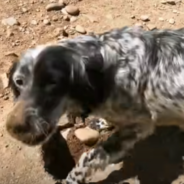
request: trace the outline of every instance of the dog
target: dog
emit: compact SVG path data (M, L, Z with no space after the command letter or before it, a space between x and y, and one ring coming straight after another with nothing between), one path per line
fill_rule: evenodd
M87 175L99 169L104 169L108 164L113 163L125 157L130 149L139 141L154 133L155 126L160 125L171 125L177 122L178 126L183 125L184 113L184 28L176 30L160 30L146 31L138 27L134 26L132 27L125 27L90 36L86 35L63 41L55 45L46 46L40 50L36 49L37 53L34 58L35 63L32 80L28 86L21 95L14 108L9 115L6 123L7 131L15 138L29 145L33 145L42 144L54 132L58 119L63 113L72 111L83 112L85 108L89 109L89 113L97 115L109 120L117 127L117 131L106 141L88 152L83 153L77 165L68 175L66 179L67 184L74 184L85 183Z

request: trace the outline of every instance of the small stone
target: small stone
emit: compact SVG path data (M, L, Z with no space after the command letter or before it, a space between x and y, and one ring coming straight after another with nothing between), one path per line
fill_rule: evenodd
M0 73L0 89L6 89L8 86L9 81L6 73L2 73L1 75Z
M62 131L61 133L64 139L67 140L67 137L71 129L72 128L67 128L67 129Z
M61 11L64 15L68 15L67 11L66 11L64 7Z
M4 146L7 148L10 146L7 144Z
M31 23L33 25L37 25L39 23L35 20L32 20Z
M135 19L135 15L131 15L131 19Z
M140 17L142 21L146 21L145 22L150 20L148 15L143 15Z
M142 27L141 28L143 27L142 24L143 23L135 23L134 25L138 27Z
M159 21L165 21L165 19L163 17L159 17Z
M82 26L78 25L75 27L75 29L78 33L85 34L86 32L86 31Z
M54 21L58 21L58 17L57 16L53 16L52 19Z
M66 12L71 15L78 15L79 13L79 8L73 5L67 5L65 8Z
M73 16L70 18L70 22L75 22L77 19L77 17Z
M50 20L46 19L43 20L44 25L50 25L51 24Z
M172 18L167 21L171 24L174 24L175 22L176 21Z
M64 5L59 3L51 3L47 5L46 8L47 11L60 10L64 7Z
M161 0L161 4L165 4L176 5L176 2L182 2L179 0L180 1L172 0Z
M68 33L65 29L62 30L62 34L64 37L68 37L69 34Z
M28 11L26 8L22 8L22 12L25 13L29 12Z
M74 135L75 133L75 135L81 142L86 144L87 145L92 145L96 143L99 137L99 132L88 127L84 128L82 128L75 130Z
M157 28L156 25L152 24L147 24L147 28L150 30L153 30Z
M8 38L14 35L14 34L11 30L7 30L6 38L7 37Z
M63 18L65 21L69 21L70 19L71 18L67 15L64 15Z
M13 17L8 17L10 18L6 18L2 20L2 24L8 26L20 25L21 24L17 21L18 20Z
M177 10L173 10L173 13L178 13L178 11Z
M3 99L4 100L8 100L10 98L8 96L4 96Z

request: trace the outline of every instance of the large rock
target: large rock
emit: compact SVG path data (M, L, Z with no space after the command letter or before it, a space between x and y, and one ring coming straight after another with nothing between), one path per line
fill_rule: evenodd
M75 130L75 136L83 143L87 145L92 145L96 143L99 137L99 132L88 127L84 128L82 128Z

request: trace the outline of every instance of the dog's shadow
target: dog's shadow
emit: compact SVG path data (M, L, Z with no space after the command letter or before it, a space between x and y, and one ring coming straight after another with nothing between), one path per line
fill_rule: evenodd
M177 179L179 175L183 174L183 162L182 157L184 154L184 133L178 127L174 126L168 127L157 127L155 134L149 137L145 140L137 144L128 157L124 160L123 169L114 172L109 175L107 179L96 183L89 183L92 184L122 184L124 180L133 177L138 176L141 184L171 184L173 180ZM67 144L62 137L59 132L55 136L51 141L51 145L43 148L45 157L45 166L47 167L47 171L56 179L64 179L66 176L68 171L71 170L74 165L74 161L69 152L69 149L66 149ZM54 144L55 149L53 149L51 154L51 149L47 149ZM60 146L60 148L57 147Z

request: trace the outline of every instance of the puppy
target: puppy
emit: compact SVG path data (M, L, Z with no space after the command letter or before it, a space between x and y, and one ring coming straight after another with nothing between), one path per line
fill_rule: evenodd
M48 46L40 50L34 58L35 65L33 70L31 84L21 95L19 101L8 117L6 126L9 133L18 140L30 145L35 145L43 142L54 132L58 118L64 113L75 109L76 111L81 112L87 107L91 113L110 120L119 130L105 142L100 145L96 148L82 155L79 162L67 177L66 182L74 184L85 183L87 174L97 169L104 169L107 165L125 157L128 151L134 147L135 143L152 134L156 125L170 125L177 122L178 124L184 120L184 29L176 30L163 30L145 31L136 27L125 27L100 34L91 36L82 36L69 40L58 43L58 45Z

